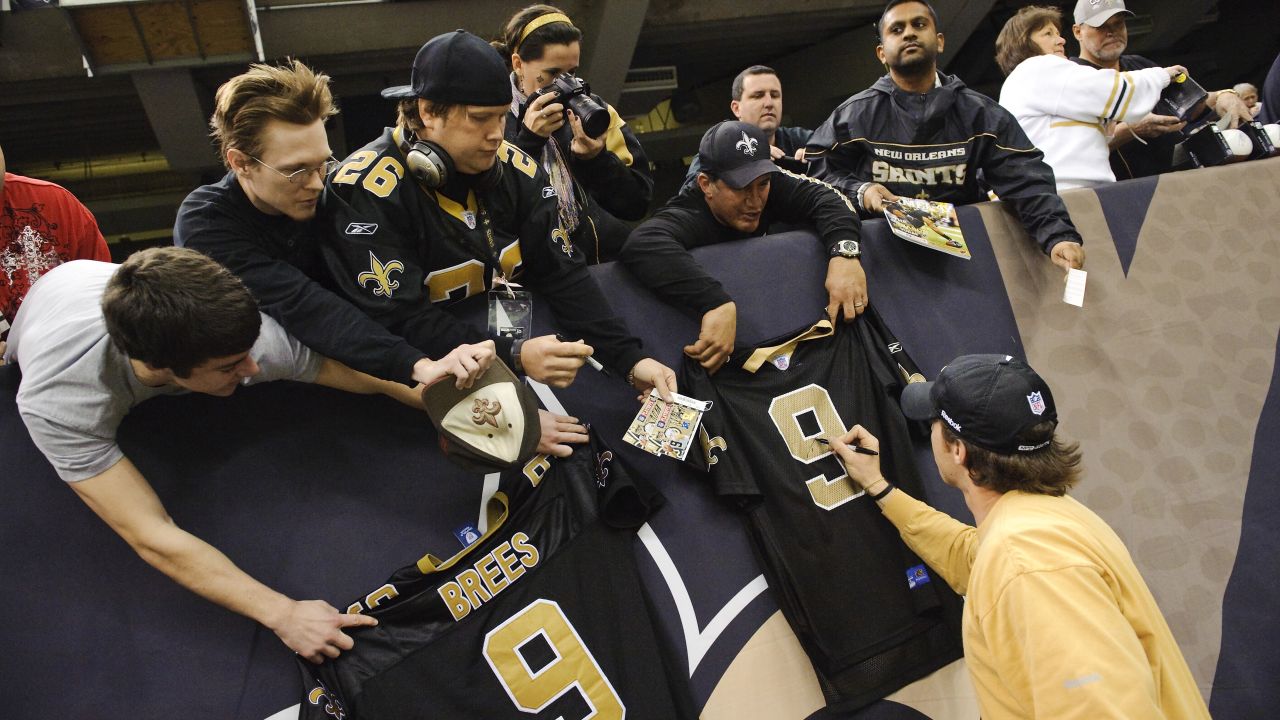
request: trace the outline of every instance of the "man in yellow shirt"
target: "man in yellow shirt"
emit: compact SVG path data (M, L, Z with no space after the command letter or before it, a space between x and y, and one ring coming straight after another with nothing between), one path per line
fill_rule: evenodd
M931 449L943 481L961 491L978 527L966 525L893 487L880 473L879 441L859 425L830 443L853 478L899 531L905 542L959 594L967 596L962 623L965 656L985 720L1013 718L1089 719L1210 718L1205 702L1159 608L1121 540L1101 518L1065 493L1078 480L1079 445L1055 438L1056 408L1048 386L1027 364L1008 355L967 355L944 367L935 382L908 385L902 396L902 409L909 418L932 421Z

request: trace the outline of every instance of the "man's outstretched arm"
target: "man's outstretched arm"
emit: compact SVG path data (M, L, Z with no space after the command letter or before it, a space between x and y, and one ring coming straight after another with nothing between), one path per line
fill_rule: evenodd
M271 629L290 648L310 661L319 663L325 657L337 657L341 651L353 647L353 640L341 630L346 627L376 625L376 620L370 616L341 613L326 602L319 600L296 601L270 588L248 575L217 549L177 526L166 511L150 485L130 460L124 457L107 470L91 478L70 484L83 501L137 552L148 563L182 585L208 600L254 620Z

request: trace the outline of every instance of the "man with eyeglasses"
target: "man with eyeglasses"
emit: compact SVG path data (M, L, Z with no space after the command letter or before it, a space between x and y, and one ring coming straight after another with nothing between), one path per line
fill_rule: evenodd
M228 173L220 181L193 190L179 209L174 230L174 243L209 255L240 277L258 301L262 310L310 349L372 376L412 385L436 377L441 370L467 383L483 372L495 354L492 341L465 345L434 360L311 279L318 264L315 217L326 174L335 166L325 131L325 121L337 112L326 76L295 60L280 66L256 65L219 87L210 126Z

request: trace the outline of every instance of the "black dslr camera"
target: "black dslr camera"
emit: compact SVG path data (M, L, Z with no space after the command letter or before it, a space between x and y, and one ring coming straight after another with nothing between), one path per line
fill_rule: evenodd
M581 79L568 73L561 73L550 84L531 95L525 109L538 98L547 94L557 95L556 101L564 104L578 116L587 135L593 138L598 138L604 134L609 127L610 119L608 110L591 96L589 85Z

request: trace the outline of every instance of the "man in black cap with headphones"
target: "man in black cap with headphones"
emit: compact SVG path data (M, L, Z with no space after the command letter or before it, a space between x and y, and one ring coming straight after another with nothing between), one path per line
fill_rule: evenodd
M674 372L643 353L638 342L615 315L558 221L556 193L534 159L503 140L503 122L511 101L508 71L499 53L477 36L461 30L431 38L416 55L409 85L384 89L382 97L399 100L397 125L346 159L328 179L321 210L328 227L323 253L332 286L376 320L427 353L493 338L499 354L525 375L558 388L568 386L592 354L642 392L654 387L666 399L676 387ZM547 301L561 329L580 342L563 342L553 335L532 337L527 317L528 299L509 283L525 285ZM489 290L491 324L488 332L458 320L446 306Z
M833 320L842 309L845 321L851 321L864 311L867 301L866 278L861 266L860 221L850 201L834 187L813 178L783 171L772 160L767 135L757 126L741 121L724 121L710 128L699 143L697 183L686 187L666 205L632 232L619 258L638 279L668 303L698 313L701 317L700 337L683 351L712 373L727 361L734 348L736 332L736 306L719 282L706 273L689 254L692 248L765 234L773 222L812 224L830 258L825 284L829 294L828 313Z
M1100 517L1065 493L1077 482L1081 455L1077 444L1056 438L1057 414L1053 397L1045 381L1023 361L1004 355L966 355L945 366L935 382L908 384L901 398L906 417L932 422L931 445L942 481L962 492L977 528L955 520L895 488L880 474L879 441L860 425L830 443L854 481L898 529L907 545L957 592L967 596L962 618L965 655L984 718L1209 718L1205 702L1156 602L1120 538ZM928 582L928 571L921 565L911 579Z

